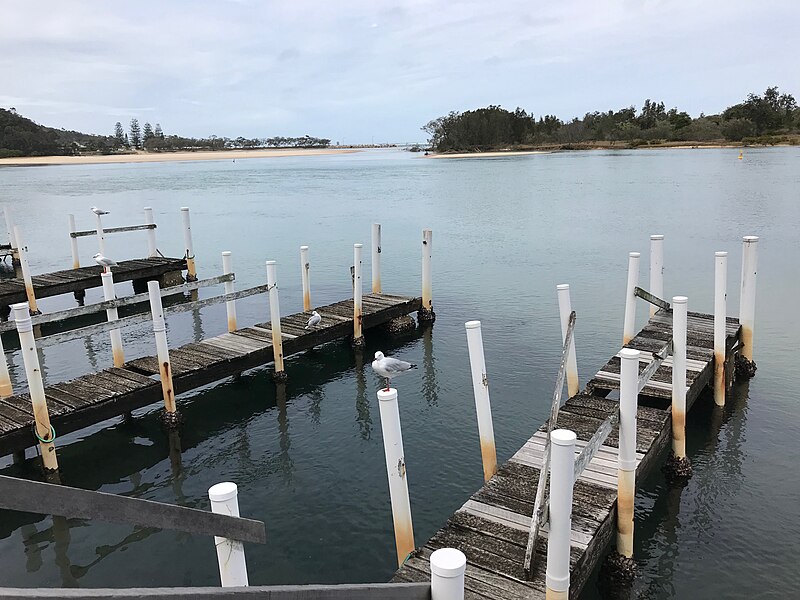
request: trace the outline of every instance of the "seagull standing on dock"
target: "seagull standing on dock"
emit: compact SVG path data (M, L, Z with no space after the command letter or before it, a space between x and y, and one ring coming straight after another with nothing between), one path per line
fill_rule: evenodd
M321 320L321 316L314 310L311 315L311 316L308 320L307 325L304 329L310 329L320 324Z
M104 272L110 272L110 267L117 266L117 263L113 260L109 258L105 257L102 254L98 253L93 256L96 263L104 268Z
M386 379L386 391L389 391L391 379L416 367L416 365L405 361L385 356L381 351L375 352L375 359L371 365L376 374Z
M109 214L109 211L105 211L97 207L91 207L92 212L98 216L103 215Z

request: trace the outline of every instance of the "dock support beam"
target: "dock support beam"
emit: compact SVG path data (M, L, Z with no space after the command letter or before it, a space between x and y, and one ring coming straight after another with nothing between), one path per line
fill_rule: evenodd
M635 335L636 299L634 291L638 285L640 254L639 252L629 252L629 258L627 283L623 335L623 345L628 344Z
M687 392L686 381L687 367L686 363L688 315L688 299L684 296L676 296L672 298L673 306L673 357L672 380L672 403L671 407L672 423L672 452L668 459L664 468L667 477L671 482L688 479L692 474L691 464L686 454L685 442L686 418L686 396Z
M430 557L431 585L431 600L464 600L464 576L466 568L466 557L460 550L451 548L440 548L432 553Z
M114 329L110 331L110 336L114 367L122 367L125 361L121 333L121 329ZM102 284L104 296L104 300L108 301L116 299L116 295L114 289L113 274L109 271L101 273ZM118 320L118 311L116 307L106 309L107 319L109 322Z
M715 292L714 315L714 395L715 405L724 406L726 394L726 329L727 307L727 252L715 252Z
M69 214L68 217L70 237L73 266L73 269L77 269L80 268L80 263L77 238L71 235L77 231L75 222L75 218L73 214Z
M312 306L310 292L310 273L309 250L309 246L301 246L300 249L301 273L303 296L303 307L304 312L308 312L312 311Z
M737 365L737 375L742 375L749 378L755 375L756 368L753 349L755 306L755 293L756 295L758 236L744 236L743 241L743 249L740 296L740 312L739 319L741 327L741 339L742 347L739 355L740 359Z
M651 244L650 251L650 269L649 292L653 295L659 298L663 298L663 271L664 257L663 253L664 235L650 235ZM650 304L649 315L653 316L659 308L653 304Z
M546 600L568 600L570 581L570 557L571 517L573 497L575 448L576 444L576 434L570 430L560 429L551 432L550 489L549 518L550 527L547 548L546 585Z
M391 388L387 390L381 390L377 392L378 399L391 503L396 545L398 567L402 566L408 556L415 548L409 496L398 403L397 389Z
M193 249L189 209L188 207L180 207L184 231L184 236L185 256L187 263L187 282L197 281L197 278L195 260L195 255Z
M217 553L219 570L222 587L244 587L249 586L244 548L241 541L215 536L215 544ZM239 517L238 488L234 482L222 482L209 488L208 493L211 504L211 509L213 513Z
M236 331L237 327L237 318L235 300L226 300L227 323L228 331L231 332ZM233 274L232 255L231 251L223 251L222 255L223 274ZM226 295L234 293L234 281L228 281L224 283L224 291Z
M156 344L159 372L165 409L163 421L168 428L176 428L180 423L180 418L177 412L169 353L165 322L159 285L157 281L148 281L148 289L152 316L153 328Z
M431 271L432 251L432 230L427 229L423 230L422 249L422 306L418 312L418 319L420 323L431 323L435 321L435 315L432 305L432 275Z
M20 231L15 225L13 229L15 242L19 253L20 265L22 272L26 294L28 301L28 305L31 315L37 315L42 313L38 309L33 286L27 254L27 249L24 245Z
M0 354L3 354L0 358L0 398L5 398L13 395L13 391L9 371L7 357L6 357L2 341L2 337L0 335Z
M105 256L105 244L104 229L102 223L102 219L100 214L95 213L96 221L96 231L98 242L99 253Z
M284 367L279 300L276 270L277 261L266 261L267 279L267 283L269 290L269 299L271 326L273 352L274 360L274 372L273 377L276 382L284 382L288 379Z
M377 294L382 293L381 274L381 254L382 250L381 243L381 224L373 222L371 239L372 245L371 263L372 283L372 293Z
M569 322L571 311L570 289L568 284L558 284L557 289L562 337L562 344L566 342L566 338ZM569 399L579 393L579 383L574 336L573 341L570 345L566 366L566 375L568 392Z
M357 348L363 348L365 344L362 328L363 315L362 296L362 251L363 245L357 242L354 246L354 310L353 321L354 325L352 345Z
M154 257L158 255L158 252L156 242L156 235L155 228L151 228L147 230L148 252L148 257ZM145 224L150 225L155 225L153 211L153 207L144 207Z
M489 392L489 387L482 339L481 322L476 320L465 323L466 332L477 418L484 477L484 481L488 481L497 473L497 461Z

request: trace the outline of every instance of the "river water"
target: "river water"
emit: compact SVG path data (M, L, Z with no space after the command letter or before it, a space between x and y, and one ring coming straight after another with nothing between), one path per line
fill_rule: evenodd
M712 312L714 250L729 250L729 310L737 315L741 235L761 235L755 343L757 378L736 387L724 412L704 397L689 415L687 448L696 473L685 489L669 491L658 471L643 483L636 502L636 556L641 566L633 596L652 598L792 598L800 586L795 549L799 534L800 405L796 397L795 354L800 325L790 310L800 293L798 233L800 218L800 148L747 150L742 161L734 149L581 152L485 159L435 160L397 151L372 151L346 155L214 162L12 168L0 168L0 201L10 205L28 246L34 274L71 267L67 214L75 213L79 229L93 228L92 205L107 209L106 227L142 223L142 206L155 207L159 249L166 255L183 254L179 207L189 205L200 277L221 274L221 251L232 250L239 288L265 282L264 260L277 259L283 313L302 309L298 247L310 245L313 302L322 305L348 297L353 242L369 243L371 222L383 223L383 286L389 293L419 294L421 229L433 228L435 327L397 338L368 335L364 359L341 342L287 360L288 385L279 393L263 368L178 398L186 423L181 433L181 464L170 460L168 442L156 419L157 405L137 412L129 424L116 418L59 439L62 476L68 485L208 509L207 487L224 479L238 482L241 515L266 521L268 543L246 546L251 584L386 581L396 566L376 392L380 385L367 358L379 349L418 364L420 368L397 381L416 540L422 545L483 481L463 322L482 320L499 460L505 461L546 418L561 348L555 284L571 283L580 377L584 383L620 346L628 251L642 251L642 281L647 281L649 233L665 233L665 295L688 295L690 310ZM214 545L209 537L2 511L0 515L0 586L134 586L219 585ZM112 361L107 336L99 335L43 350L45 381L53 383L107 367ZM169 317L168 333L171 346L223 333L226 326L222 305ZM144 256L147 246L143 232L108 236L107 255L120 259ZM146 324L123 333L127 357L154 354L152 331ZM258 295L238 302L240 326L268 320L267 298ZM4 339L16 387L25 377L13 335ZM8 457L0 461L0 473L36 478L33 461L14 466ZM75 305L71 295L40 302L46 312ZM81 262L88 265L96 249L94 238L80 238ZM593 579L583 597L601 597ZM131 294L130 284L118 284L118 294ZM86 302L101 300L101 292L92 290ZM641 304L637 326L644 324L646 307Z

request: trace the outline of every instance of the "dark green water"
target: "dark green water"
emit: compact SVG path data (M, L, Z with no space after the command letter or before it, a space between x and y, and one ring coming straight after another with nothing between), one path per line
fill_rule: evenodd
M665 295L688 294L690 310L712 311L714 250L729 250L729 310L737 315L741 235L761 235L755 347L759 375L746 386L737 387L724 412L701 401L689 415L688 448L696 475L682 492L668 491L659 472L643 483L636 502L636 554L642 568L633 595L650 598L793 597L800 584L794 550L799 534L800 407L796 398L795 351L800 331L793 309L800 290L797 224L800 220L800 148L751 150L738 162L738 150L679 150L572 153L483 160L429 160L396 151L337 156L217 162L0 169L0 200L11 205L30 249L34 273L71 267L66 213L75 212L80 229L93 226L89 206L108 208L107 226L140 223L142 206L155 207L159 248L169 256L182 252L179 206L190 205L200 276L219 274L223 249L233 252L238 287L264 283L264 260L277 259L283 313L301 310L298 246L311 246L312 292L316 305L343 299L349 294L353 242L369 243L370 222L383 223L383 283L388 293L419 293L421 228L434 230L434 304L438 317L434 329L393 339L368 334L367 358L378 349L418 363L421 368L397 381L417 544L424 543L483 481L463 322L482 319L499 459L506 460L546 418L560 350L555 284L571 283L580 376L584 382L619 348L628 250L642 250L645 282L649 233L665 233ZM207 487L229 479L239 484L241 514L267 522L268 544L246 546L251 584L384 581L393 574L395 557L376 394L379 384L368 363L344 344L334 344L288 360L289 384L279 392L263 369L179 398L187 423L181 433L181 465L169 460L168 440L156 421L154 405L126 425L115 419L61 438L58 451L64 479L70 485L207 509ZM218 579L213 541L204 537L2 511L0 515L0 586L217 585ZM46 381L53 384L111 363L108 338L101 335L43 351ZM170 317L168 335L172 346L225 331L224 307ZM108 256L125 259L145 254L146 237L136 233L108 238ZM126 331L124 338L128 357L155 353L150 329L144 326ZM268 319L267 301L262 295L238 303L240 326ZM18 467L3 458L0 473L36 477L33 461ZM8 352L14 381L24 379L19 352ZM71 296L41 301L44 311L71 306ZM81 260L87 264L96 246L81 239ZM594 581L583 596L599 597ZM86 301L101 299L95 289Z

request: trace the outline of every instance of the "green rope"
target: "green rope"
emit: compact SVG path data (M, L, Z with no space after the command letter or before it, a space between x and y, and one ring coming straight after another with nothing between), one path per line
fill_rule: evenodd
M408 560L414 554L415 550L411 550L413 551L409 552L403 561L403 562L401 565L401 567L405 565L405 564Z
M35 425L33 429L35 437L42 443L53 443L56 438L56 433L54 427L50 424L50 439L45 439L40 436L39 435Z

